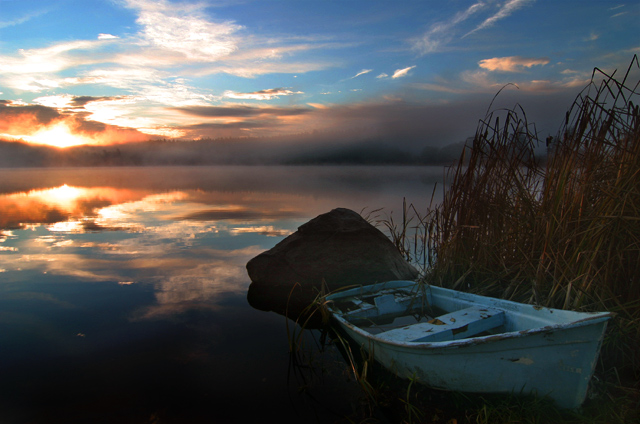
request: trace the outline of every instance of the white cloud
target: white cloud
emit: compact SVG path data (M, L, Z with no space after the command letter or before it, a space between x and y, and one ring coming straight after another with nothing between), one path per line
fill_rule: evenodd
M365 74L369 73L373 71L372 69L364 69L362 70L352 77L349 79L353 79Z
M442 49L454 39L459 26L480 12L486 9L491 5L483 1L478 1L466 9L459 12L449 19L432 24L428 30L423 33L420 37L412 41L412 49L416 51L421 55L442 51ZM477 31L493 26L496 22L509 16L517 10L536 0L509 0L499 5L498 10L473 29L465 34L463 38Z
M23 91L38 92L80 85L108 86L128 91L136 96L142 93L151 100L159 102L178 101L173 106L190 102L197 103L214 100L213 96L205 91L176 80L175 75L201 77L219 73L224 73L245 78L252 78L266 74L280 73L299 74L336 66L335 62L292 62L287 60L294 54L320 48L343 48L345 43L328 43L326 39L305 38L301 45L290 39L270 39L239 35L243 27L230 21L217 22L205 13L206 4L170 3L165 0L123 0L118 2L138 13L139 32L124 38L108 33L99 33L97 39L61 42L42 48L18 50L14 55L0 55L0 85ZM163 72L170 67L172 72Z
M505 18L511 15L517 10L536 0L508 0L507 2L500 6L499 10L494 14L490 17L484 20L481 24L471 31L467 33L464 37L483 29L488 28L494 25L497 21Z
M402 69L400 69L396 70L392 76L393 79L395 79L407 76L409 72L410 71L415 68L417 67L415 65Z
M453 37L455 27L465 21L485 7L485 3L480 1L475 3L463 11L459 12L448 21L435 23L419 38L413 41L412 48L422 55L439 51L443 45L447 44Z
M609 11L613 11L621 9L625 7L627 5L623 4L621 4L616 6L615 6L608 9ZM624 15L628 13L627 11L623 11L610 16L610 18L615 18Z
M600 38L600 35L593 32L591 32L589 36L590 37L585 38L585 41L594 41Z
M181 78L175 78L166 72L147 67L134 68L120 67L107 69L95 69L87 72L74 81L75 84L96 84L108 86L125 90L133 94L136 98L163 105L179 106L189 104L204 104L219 98L189 85L187 81Z
M246 93L239 93L229 90L225 91L223 95L224 97L236 99L268 100L282 96L287 96L295 94L304 94L299 91L295 92L290 90L286 88L275 88Z
M71 105L74 96L70 95L51 95L53 96L48 96L36 98L33 101L33 103L49 107L58 108L63 108L68 107Z
M611 16L611 18L615 18L626 14L629 13L625 11L625 12L618 13Z
M94 69L81 75L77 83L84 84L99 84L129 90L136 90L141 84L148 83L161 83L168 75L163 72L149 68L141 68L133 69L126 67L120 67L118 68Z
M98 36L99 41L100 40L104 40L117 39L120 37L111 34L101 33Z
M184 54L191 60L210 61L224 57L236 50L238 41L234 34L243 27L230 22L212 22L203 14L204 4L185 4L173 5L163 0L127 0L127 6L139 10L139 16L136 22L143 27L142 35L146 42L161 49Z
M268 62L257 62L245 63L246 62L223 64L209 67L193 72L193 75L200 76L204 76L219 73L224 73L245 78L254 78L261 75L276 73L291 74L303 73L325 69L333 65L325 63L303 62L290 63Z
M75 51L84 51L97 48L101 43L97 41L91 41L81 40L57 44L45 48L24 50L20 49L17 57L4 56L0 56L0 73L5 74L40 74L57 72L78 64L84 64L91 63L91 61L77 55L70 54Z
M32 19L42 15L48 13L48 10L41 10L29 13L19 18L9 21L0 21L0 29L19 25L24 23Z
M376 78L380 79L389 77L389 75L385 73L381 73L381 74L376 77Z

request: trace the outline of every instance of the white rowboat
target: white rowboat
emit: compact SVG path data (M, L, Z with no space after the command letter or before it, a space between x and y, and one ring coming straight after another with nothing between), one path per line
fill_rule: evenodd
M553 309L471 294L409 281L390 281L343 291L328 296L328 308L333 318L343 331L387 369L403 378L416 378L418 382L431 387L462 392L532 394L547 396L564 408L577 408L583 403L595 366L608 320L612 317L612 313L587 313Z

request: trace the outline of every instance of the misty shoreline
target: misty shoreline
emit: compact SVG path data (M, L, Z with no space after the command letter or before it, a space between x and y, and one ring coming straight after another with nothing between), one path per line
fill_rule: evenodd
M192 166L217 165L450 165L459 159L466 142L453 143L441 147L427 146L415 153L395 146L393 140L373 139L351 142L315 140L311 142L294 142L288 141L269 143L262 139L226 139L218 140L204 139L189 141L153 140L144 142L98 146L79 146L62 148L31 144L20 141L0 140L0 168L31 167L76 167L131 166Z

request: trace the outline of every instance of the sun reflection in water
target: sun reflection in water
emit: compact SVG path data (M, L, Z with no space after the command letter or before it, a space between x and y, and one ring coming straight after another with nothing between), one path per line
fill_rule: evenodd
M81 197L86 197L89 191L90 190L69 186L66 184L58 187L41 190L33 190L22 195L32 200L37 200L48 205L61 207L65 209L71 209L76 202Z
M47 229L52 232L80 233L85 232L83 224L81 221L64 221L62 222L57 222L48 226L47 225Z

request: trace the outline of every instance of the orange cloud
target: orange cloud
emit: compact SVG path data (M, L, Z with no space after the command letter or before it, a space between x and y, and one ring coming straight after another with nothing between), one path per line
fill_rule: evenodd
M81 108L60 108L41 105L31 105L17 104L7 101L0 101L0 137L23 140L30 143L62 147L87 144L94 145L104 145L148 140L149 136L131 128L124 128L86 119L88 112ZM81 105L85 100L81 98L72 105Z
M63 185L61 186L47 189L35 190L0 196L0 228L7 229L17 229L29 224L52 224L60 222L65 222L71 218L82 219L89 217L95 217L97 209L106 205L126 202L143 198L147 193L143 192L102 187L92 188L86 188Z
M509 57L498 57L482 60L478 63L480 67L490 71L513 72L520 72L525 68L529 68L538 65L545 65L549 63L549 58L526 58L519 56L511 56Z

